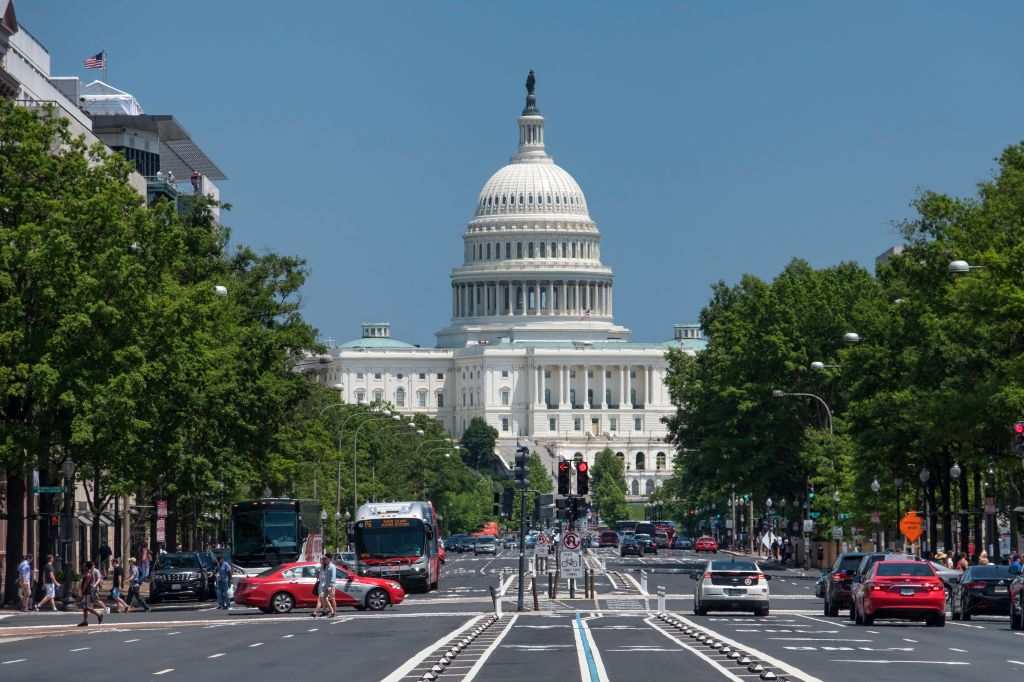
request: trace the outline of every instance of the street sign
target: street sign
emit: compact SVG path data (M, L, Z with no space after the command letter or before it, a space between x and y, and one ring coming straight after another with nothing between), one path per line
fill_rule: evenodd
M992 497L985 497L984 510L986 514L994 514L996 511L995 499Z
M843 526L834 526L832 529L832 535L834 540L842 540L843 536Z
M901 520L899 524L899 529L905 536L910 543L915 543L922 534L921 519L914 510L906 514Z
M841 521L845 521L849 519L849 514L845 513L840 513L839 516L839 520Z
M550 539L547 535L541 534L537 537L537 542L535 546L535 555L542 558L547 558L550 553Z
M728 529L732 529L733 527L733 523L732 519L726 519L726 526L724 526Z
M877 525L880 523L880 515L878 511L873 511L871 514L871 520L872 524Z
M562 549L571 552L581 552L581 542L580 535L576 532L567 532L563 534L562 541Z
M581 554L573 551L564 551L559 556L559 570L561 578L572 579L582 579L584 575L583 559Z
M816 519L820 517L821 513L820 511L812 511L808 514L812 519Z
M156 529L156 540L161 543L166 541L166 518L168 514L168 509L167 500L156 500L156 507L157 516Z
M813 532L814 528L814 524L813 520L809 519L805 519L803 522L803 532L808 533Z
M56 494L65 492L65 488L62 486L33 486L31 491L35 494Z

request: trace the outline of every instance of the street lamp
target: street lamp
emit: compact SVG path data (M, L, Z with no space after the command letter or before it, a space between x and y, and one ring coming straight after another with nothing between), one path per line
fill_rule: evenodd
M348 546L350 550L353 544L352 539L352 529L351 525L352 515L347 509L344 515L346 530L347 547Z
M340 536L339 527L341 516L340 511L336 511L334 515L335 527L335 554L340 553Z
M901 487L903 483L903 478L898 474L893 478L893 482L896 489L896 519L897 529L895 537L898 539L901 533L899 529L899 524L901 520Z
M965 274L975 269L982 269L986 267L982 265L970 265L966 260L954 260L948 264L947 269L950 274Z
M929 551L934 551L930 543L933 539L930 537L929 528L929 503L930 499L928 485L930 478L930 472L925 466L919 473L919 480L921 481L923 493L923 508L925 521L924 524L924 547Z
M65 590L65 597L70 596L70 572L73 568L73 535L72 531L75 484L74 476L77 468L76 462L68 455L60 466L64 475L65 497L64 511L65 521L63 536L63 559L66 569L65 580L68 581L68 586Z
M791 397L808 397L813 399L822 405L826 412L828 429L830 436L834 435L832 421L832 413L828 405L823 398L815 394L799 392L786 392L779 389L773 389L772 393L772 397L776 398Z
M953 548L955 553L960 544L958 535L960 531L959 504L961 492L960 487L960 478L962 471L957 461L955 461L949 471L951 479L956 482L956 493L954 499L955 508L953 528Z
M839 368L842 366L839 364L830 364L824 363L820 361L815 361L810 363L810 369L814 371L818 372L822 371L827 368Z
M870 487L874 495L873 525L875 526L875 551L879 551L880 539L878 501L878 497L881 486L876 476L871 483Z

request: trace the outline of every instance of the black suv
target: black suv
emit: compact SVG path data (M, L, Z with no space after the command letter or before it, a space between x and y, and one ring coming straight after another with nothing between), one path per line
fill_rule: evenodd
M157 557L150 579L150 601L156 603L166 598L179 598L188 597L203 601L212 598L215 593L214 585L216 578L216 559L211 551L183 552L162 554Z
M839 555L831 569L824 574L823 596L824 600L824 616L837 616L840 608L852 606L851 589L854 574L866 554L861 552L847 552Z

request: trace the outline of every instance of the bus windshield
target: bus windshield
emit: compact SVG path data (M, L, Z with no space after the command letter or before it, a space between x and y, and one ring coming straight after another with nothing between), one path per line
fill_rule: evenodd
M275 562L292 561L299 554L300 542L297 513L292 510L253 510L236 512L232 517L232 553L236 561L245 561L249 558L266 556L273 557Z
M425 539L424 524L416 519L386 519L362 522L357 528L356 539L356 550L361 558L418 557L424 555Z

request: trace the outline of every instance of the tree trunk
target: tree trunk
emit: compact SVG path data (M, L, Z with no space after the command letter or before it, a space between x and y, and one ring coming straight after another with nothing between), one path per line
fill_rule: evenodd
M973 518L973 532L975 547L972 559L975 563L984 547L984 542L982 536L983 505L982 488L982 476L980 467L974 471L973 476L974 498L975 506Z
M954 541L954 530L952 509L951 481L948 471L948 456L945 460L946 465L938 472L940 483L941 506L943 515L943 545L947 554L951 554Z
M4 604L15 604L17 599L17 567L24 555L25 525L24 521L26 492L24 475L16 472L8 472L6 476L7 536L5 545L6 557L5 565Z
M98 473L94 478L93 483L93 496L91 508L92 513L91 526L91 534L89 551L89 555L95 566L100 567L100 561L99 553L100 543L100 515L103 509L101 484Z
M969 486L966 478L968 465L961 465L961 476L959 480L960 512L958 523L960 538L958 549L961 554L966 556L968 551L970 542L969 535L969 516L966 511L969 511Z

